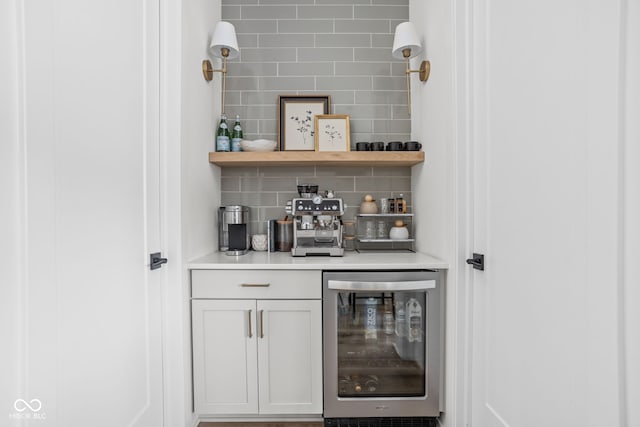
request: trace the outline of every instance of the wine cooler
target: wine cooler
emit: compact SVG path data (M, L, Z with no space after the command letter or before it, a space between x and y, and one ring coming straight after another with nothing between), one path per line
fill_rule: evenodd
M324 408L324 415L327 425L338 425L332 419L384 417L438 417L442 409L443 368L443 309L442 272L424 270L412 271L323 272Z

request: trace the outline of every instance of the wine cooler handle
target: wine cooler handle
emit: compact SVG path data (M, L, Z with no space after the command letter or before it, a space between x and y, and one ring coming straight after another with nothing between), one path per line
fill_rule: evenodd
M328 280L328 288L333 290L350 291L374 291L383 292L406 291L415 291L432 289L436 289L436 280L406 281L383 282L375 281L354 281Z
M252 333L252 310L248 310L248 337L251 338L252 338L253 334Z
M264 338L264 323L263 314L264 310L260 310L260 332L259 336L260 338Z

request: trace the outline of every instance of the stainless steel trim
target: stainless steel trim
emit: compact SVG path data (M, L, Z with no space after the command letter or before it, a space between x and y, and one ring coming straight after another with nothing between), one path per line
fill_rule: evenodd
M252 316L252 310L248 310L248 337L251 338L252 338L252 324L251 320Z
M269 287L270 285L270 283L243 283L239 286L246 287Z
M371 281L351 281L329 280L328 283L328 289L348 291L408 291L419 290L436 289L436 280L406 281L381 282Z

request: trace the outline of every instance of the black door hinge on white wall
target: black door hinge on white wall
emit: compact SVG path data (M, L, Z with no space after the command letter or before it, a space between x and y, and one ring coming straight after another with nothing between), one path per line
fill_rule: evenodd
M480 254L474 253L472 258L466 260L466 263L472 265L474 269L480 270L484 271L484 254Z
M164 264L168 262L167 258L162 258L161 256L161 252L157 252L159 253L154 253L150 254L150 270L153 270L158 269L162 267L162 264Z

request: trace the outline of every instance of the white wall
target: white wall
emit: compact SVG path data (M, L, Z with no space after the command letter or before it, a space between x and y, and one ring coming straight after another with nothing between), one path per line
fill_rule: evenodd
M211 35L216 22L220 20L221 12L220 0L183 1L182 84L182 133L183 223L184 227L183 246L185 259L190 259L217 250L217 211L220 201L220 169L208 162L208 152L215 151L215 132L220 112L220 96L221 86L220 73L214 73L214 79L210 83L204 80L201 69L202 59L211 59L215 68L220 68L219 60L213 60L208 51Z
M640 299L640 271L637 267L638 256L640 256L640 187L640 95L640 33L640 1L630 0L622 4L626 7L622 12L624 50L623 77L624 84L621 88L624 115L622 119L623 130L624 156L622 163L624 167L624 206L623 219L625 240L622 247L623 255L623 297L624 317L620 320L623 327L623 338L625 346L623 355L626 372L624 371L626 396L623 409L625 413L627 426L640 426L640 420L640 378L640 311L637 306Z
M181 157L182 263L183 327L185 340L183 344L185 363L184 367L186 420L187 426L193 423L191 414L192 404L191 376L189 278L185 265L189 261L197 257L217 250L217 209L220 204L220 168L208 163L208 152L215 151L215 132L220 111L221 82L219 73L214 73L214 80L208 83L204 80L201 69L202 60L211 59L215 69L220 67L220 63L209 55L208 48L215 23L221 19L221 0L190 0L182 2L182 27L181 114L182 118L181 131Z
M3 344L3 349L0 353L0 377L2 381L0 388L0 402L11 403L21 394L23 352L21 302L23 297L20 286L22 270L23 248L20 243L22 235L22 198L19 192L21 178L18 167L21 157L19 140L20 136L19 117L17 113L19 92L21 88L18 73L19 54L18 49L16 2L0 2L0 55L3 59L0 63L0 252L0 340ZM8 416L3 413L2 417Z
M412 98L412 139L422 142L426 157L425 163L412 167L413 204L418 216L416 220L416 246L419 251L428 253L447 261L450 265L446 278L446 331L445 414L442 418L443 425L453 424L456 400L454 394L455 373L453 361L456 353L455 337L457 308L456 303L456 279L455 228L456 224L455 191L454 91L453 80L455 73L453 58L453 2L430 0L410 0L410 18L422 39L423 52L412 60L412 69L417 69L424 58L431 62L431 75L426 83L421 83L415 73L411 75Z

